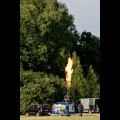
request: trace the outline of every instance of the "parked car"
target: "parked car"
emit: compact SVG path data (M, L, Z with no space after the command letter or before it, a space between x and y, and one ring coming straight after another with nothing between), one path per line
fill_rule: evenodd
M46 105L39 104L37 105L32 106L30 109L29 109L25 111L25 116L35 115L38 116L45 115L50 116L51 114L51 110L49 105L45 104Z

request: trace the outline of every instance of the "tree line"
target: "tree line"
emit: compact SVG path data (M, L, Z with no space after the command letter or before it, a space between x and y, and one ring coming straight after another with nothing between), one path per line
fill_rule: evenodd
M65 4L60 3L56 0L20 0L20 111L23 112L33 104L37 102L42 103L52 103L56 101L63 101L64 97L66 93L65 68L70 53L74 63L73 65L72 82L70 90L71 100L75 101L83 97L100 97L100 84L99 86L100 78L100 71L99 67L100 63L100 38L94 35L90 32L83 31L80 35L76 29L76 27L74 24L74 19L73 15L69 14L69 12Z

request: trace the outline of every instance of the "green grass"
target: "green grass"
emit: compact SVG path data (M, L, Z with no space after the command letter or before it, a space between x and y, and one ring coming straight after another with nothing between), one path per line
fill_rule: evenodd
M34 116L26 117L24 115L20 116L20 120L100 120L100 114L89 114L83 113L83 117L82 117L75 115L71 115L70 117L64 116L42 116L38 117Z

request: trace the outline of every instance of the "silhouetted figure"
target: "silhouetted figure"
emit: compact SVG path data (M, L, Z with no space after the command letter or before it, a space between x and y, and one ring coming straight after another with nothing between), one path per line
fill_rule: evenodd
M79 105L78 103L78 108L79 114L82 118L83 109L83 106L81 102L80 103Z

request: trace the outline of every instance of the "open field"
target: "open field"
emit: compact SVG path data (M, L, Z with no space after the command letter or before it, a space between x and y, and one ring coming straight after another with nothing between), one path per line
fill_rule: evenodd
M100 114L91 114L83 113L83 117L81 117L77 115L71 115L70 117L64 116L51 116L53 115L49 116L42 116L38 117L34 116L26 117L23 115L20 116L20 120L100 120Z

